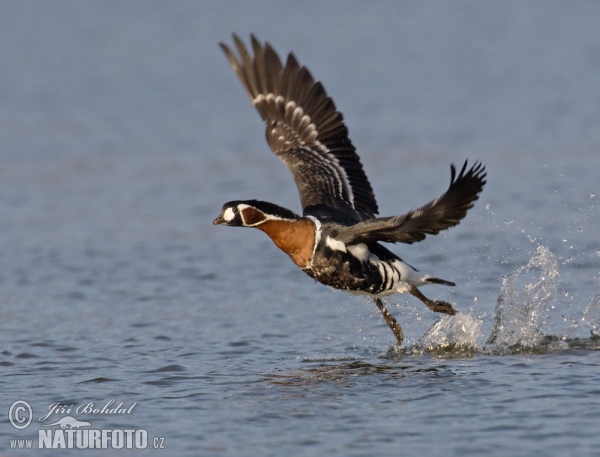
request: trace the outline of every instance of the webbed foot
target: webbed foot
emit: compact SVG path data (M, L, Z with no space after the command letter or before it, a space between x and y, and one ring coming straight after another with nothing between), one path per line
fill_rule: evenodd
M458 313L457 312L450 303L443 301L433 301L429 303L431 304L426 304L432 311L451 315L455 315Z
M426 297L420 292L416 286L410 286L409 292L414 296L418 298L432 311L456 316L457 312L450 303L443 301L435 301L431 300Z

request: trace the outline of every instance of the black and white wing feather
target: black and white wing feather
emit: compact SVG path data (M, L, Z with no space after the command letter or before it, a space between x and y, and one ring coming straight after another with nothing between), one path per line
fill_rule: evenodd
M309 71L298 63L291 52L284 67L270 43L261 44L252 34L251 39L254 56L250 55L240 38L233 34L237 55L225 44L220 45L246 90L252 102L266 123L266 138L273 152L284 161L292 174L298 189L304 214L308 215L325 207L332 209L331 214L337 213L354 222L374 217L378 212L377 204L371 187L355 149L348 137L348 132L341 113L337 111L333 101L326 93L320 82L315 82Z
M446 193L426 205L399 216L380 218L376 218L361 222L350 227L340 227L339 232L335 234L335 239L348 245L380 241L393 243L398 242L410 244L423 240L428 234L432 235L459 224L460 220L464 218L467 212L473 205L486 182L485 179L486 175L485 168L481 163L476 163L466 172L467 162L466 160L460 172L456 177L456 168L451 164L451 183Z

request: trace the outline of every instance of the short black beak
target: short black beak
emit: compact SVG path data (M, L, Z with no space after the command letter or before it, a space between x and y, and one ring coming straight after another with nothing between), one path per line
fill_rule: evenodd
M213 225L222 225L226 223L226 222L222 216L223 215L219 215L213 222Z

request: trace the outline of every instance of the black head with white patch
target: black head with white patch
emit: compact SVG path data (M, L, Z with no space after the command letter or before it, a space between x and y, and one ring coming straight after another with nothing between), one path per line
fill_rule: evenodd
M287 209L271 203L257 200L246 200L244 201L232 201L224 204L221 213L212 223L216 225L255 227L269 220L295 220L301 217Z

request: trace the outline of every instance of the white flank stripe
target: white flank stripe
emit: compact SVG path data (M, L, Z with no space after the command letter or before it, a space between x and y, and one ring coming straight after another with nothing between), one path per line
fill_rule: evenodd
M339 251L343 252L347 252L346 245L342 242L334 239L328 236L327 236L326 240L326 244L330 249Z
M365 261L368 260L371 254L368 248L365 244L361 243L362 244L347 246L348 252L361 261Z

